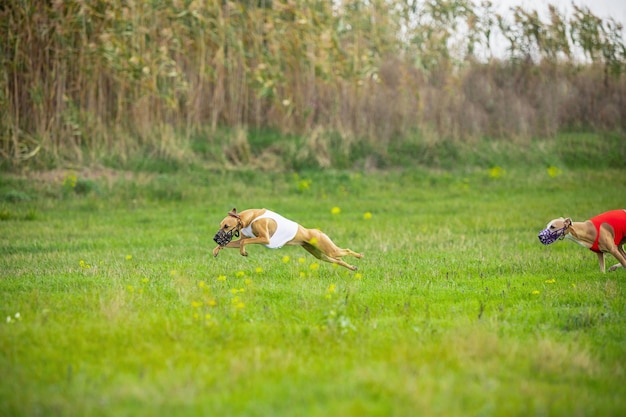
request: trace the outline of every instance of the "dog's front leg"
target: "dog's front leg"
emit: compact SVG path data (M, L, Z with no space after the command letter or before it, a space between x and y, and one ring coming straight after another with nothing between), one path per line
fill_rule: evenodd
M597 253L597 254L599 266L602 273L605 273L605 266L604 253L602 252Z
M609 252L621 263L611 266L607 271L612 272L616 270L621 267L626 268L626 254L621 246L616 246L614 251Z
M221 250L225 248L239 248L242 242L242 239L237 239L239 240L232 241L227 244L228 245L222 246L218 245L213 251L214 258L215 257L217 257L220 251Z
M248 256L248 254L246 250L245 249L245 245L252 244L260 244L265 245L269 244L270 241L268 237L264 236L259 236L259 237L243 239L238 240L241 242L240 247L239 245L240 253L243 256Z

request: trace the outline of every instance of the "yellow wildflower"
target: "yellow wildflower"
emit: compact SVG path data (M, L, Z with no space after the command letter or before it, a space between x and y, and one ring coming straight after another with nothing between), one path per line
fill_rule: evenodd
M285 263L288 263L290 261L290 257L288 256L283 256L282 260L284 264Z
M331 209L331 214L336 215L340 214L341 213L341 209L338 207L336 206Z
M298 183L298 191L302 192L310 189L310 186L312 181L310 180L300 180Z
M550 177L553 178L554 178L561 175L562 171L557 167L553 166L551 166L547 168L547 172Z
M69 172L66 176L63 182L63 186L68 186L72 188L76 187L77 181L77 174L74 172Z
M370 212L365 212L363 216L364 219L367 220L371 219L372 217L372 213Z
M494 166L496 167L492 167L489 171L489 176L492 178L497 179L503 177L506 173L506 172L503 168L499 166Z
M227 279L225 275L219 275L217 278L218 281L225 281Z

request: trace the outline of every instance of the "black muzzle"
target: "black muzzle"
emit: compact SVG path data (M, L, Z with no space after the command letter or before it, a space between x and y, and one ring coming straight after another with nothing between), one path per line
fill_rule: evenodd
M225 246L229 243L230 243L234 236L235 237L239 237L239 232L236 228L229 231L225 231L221 229L216 233L213 239L217 244L221 246Z

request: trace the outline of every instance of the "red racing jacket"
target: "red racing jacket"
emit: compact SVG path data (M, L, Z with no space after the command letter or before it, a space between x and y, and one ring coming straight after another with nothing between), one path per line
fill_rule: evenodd
M600 234L600 228L603 223L609 224L613 229L615 234L614 239L615 244L619 245L626 234L626 209L624 210L614 210L603 213L590 219L596 228L597 234L596 238L593 244L590 248L590 250L598 253L602 252L598 249L598 245Z

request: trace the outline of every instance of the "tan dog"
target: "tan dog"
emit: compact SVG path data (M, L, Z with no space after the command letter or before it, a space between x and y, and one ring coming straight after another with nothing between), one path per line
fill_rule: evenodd
M605 273L605 262L604 257L605 253L610 253L621 263L610 266L609 271L613 271L621 267L626 268L626 253L622 246L626 241L626 210L614 210L599 215L584 222L574 222L569 218L560 218L552 220L538 236L540 240L545 246L564 238L568 238L585 247L597 253L600 269Z
M215 258L223 248L239 248L241 256L248 256L244 246L251 244L261 244L271 248L279 248L286 245L301 246L318 259L343 266L353 271L358 268L348 264L339 258L348 255L360 258L364 256L349 249L342 249L336 246L327 235L316 229L307 229L296 223L266 209L247 209L238 214L235 208L220 222L220 228L213 239L219 245L212 251ZM240 239L232 241L233 236L237 237L241 233Z

